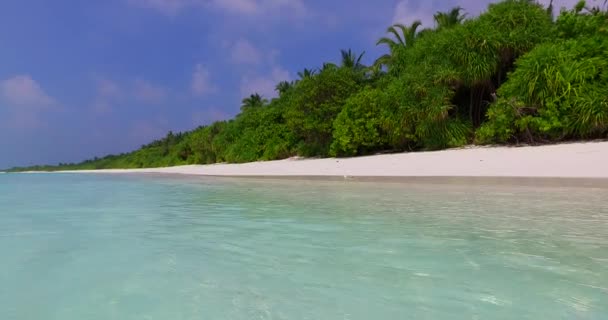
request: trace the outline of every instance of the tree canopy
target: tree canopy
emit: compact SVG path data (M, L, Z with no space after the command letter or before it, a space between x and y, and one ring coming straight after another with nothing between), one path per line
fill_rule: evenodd
M79 163L26 168L30 170L133 168L282 159L293 156L352 156L376 153L439 149L469 144L522 143L545 143L577 139L608 138L608 15L604 8L590 6L584 1L554 17L552 7L547 8L529 0L507 0L490 5L479 17L469 17L460 6L434 14L434 28L426 28L418 21L389 26L386 37L379 38L377 45L386 46L387 52L370 67L363 64L364 53L336 49L338 62L322 62L318 68L303 69L296 80L276 84L277 97L271 100L254 93L242 100L241 111L234 119L220 121L182 133L169 132L167 136L129 153L96 158Z

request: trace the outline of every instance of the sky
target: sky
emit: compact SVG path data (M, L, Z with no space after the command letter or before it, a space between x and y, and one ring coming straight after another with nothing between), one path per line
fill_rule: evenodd
M24 165L76 162L96 156L131 151L172 131L182 131L232 117L238 112L242 98L256 92L268 98L274 97L274 84L284 80L295 80L298 70L320 67L323 62L338 61L340 49L352 49L356 52L365 52L365 62L370 63L384 52L385 48L375 46L376 40L384 35L386 28L395 22L408 23L420 18L424 27L433 27L432 16L436 11L446 11L457 5L463 6L469 16L474 16L486 9L491 0L152 0L115 0L93 1L65 0L2 0L0 4L0 168ZM572 6L578 0L555 0L557 6Z

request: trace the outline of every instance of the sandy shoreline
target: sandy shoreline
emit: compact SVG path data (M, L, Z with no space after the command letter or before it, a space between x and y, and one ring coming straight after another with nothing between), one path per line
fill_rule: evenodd
M431 152L419 152L379 155L352 158L304 159L290 159L275 161L233 164L194 165L163 168L90 170L76 171L82 173L139 173L242 177L289 177L366 178L443 177L499 177L522 178L608 178L608 142L589 142L527 147L474 147Z

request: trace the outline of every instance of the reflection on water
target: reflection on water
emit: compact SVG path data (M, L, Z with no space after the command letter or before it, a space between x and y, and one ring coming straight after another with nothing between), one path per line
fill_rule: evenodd
M608 189L531 187L453 184L392 184L329 182L222 180L119 176L51 175L3 175L0 179L0 284L0 319L593 319L605 319L608 311Z

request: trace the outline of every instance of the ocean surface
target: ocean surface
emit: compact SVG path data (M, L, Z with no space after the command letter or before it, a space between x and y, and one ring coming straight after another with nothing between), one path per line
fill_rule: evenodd
M348 182L316 182L71 174L0 174L0 320L51 319L333 319L608 319L608 189L423 183L391 184Z

